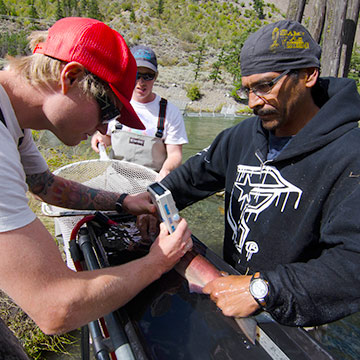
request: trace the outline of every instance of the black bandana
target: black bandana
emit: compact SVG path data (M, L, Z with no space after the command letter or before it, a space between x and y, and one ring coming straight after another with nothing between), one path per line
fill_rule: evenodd
M265 26L250 36L245 42L241 54L241 68L242 76L247 76L255 74L276 71L281 71L289 69L297 69L313 67L320 68L320 62L321 48L314 40L306 28L296 21L283 20Z

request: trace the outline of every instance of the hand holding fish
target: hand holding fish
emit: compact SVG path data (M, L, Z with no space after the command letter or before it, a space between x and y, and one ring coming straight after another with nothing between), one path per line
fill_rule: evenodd
M159 221L158 217L150 214L145 214L143 215L138 215L137 218L136 223L136 227L139 229L142 239L146 241L150 241L154 240L157 235L159 231Z
M187 251L191 250L193 243L191 237L191 232L185 219L181 219L176 229L173 233L169 235L168 231L164 223L160 223L160 234L152 245L150 249L149 256L155 256L162 272L166 272L173 268L174 266Z
M190 292L207 293L212 294L212 289L216 282L222 283L221 280L241 277L242 276L230 276L219 270L204 257L196 251L196 248L191 251L187 252L175 266L175 270L188 281ZM249 317L248 318L242 317L234 317L234 319L247 338L251 341L252 344L255 344L257 324L253 318ZM256 305L253 311L252 309L249 313L250 313L256 310ZM209 287L205 286L209 283Z
M222 311L224 315L229 316L242 317L246 317L250 315L258 309L259 309L259 305L249 291L249 287L251 276L243 275L228 275L230 276L220 277L215 279L204 286L203 292L210 295L211 298Z

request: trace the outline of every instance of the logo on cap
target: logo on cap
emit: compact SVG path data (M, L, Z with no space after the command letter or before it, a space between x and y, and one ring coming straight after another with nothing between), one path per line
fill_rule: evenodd
M272 33L273 42L270 47L270 50L274 51L281 46L285 49L309 49L309 42L303 41L304 32L300 32L292 30L283 29L281 30L277 27L275 27Z

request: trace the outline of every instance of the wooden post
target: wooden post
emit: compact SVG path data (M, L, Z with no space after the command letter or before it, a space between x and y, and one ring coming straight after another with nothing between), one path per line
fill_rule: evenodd
M312 15L309 20L309 24L308 29L311 34L316 42L319 43L321 39L323 31L325 20L326 9L327 1L325 0L316 0L311 3Z
M289 20L293 20L297 21L301 23L306 3L306 0L289 0L289 3L287 11L286 18Z
M325 23L322 46L321 67L321 72L323 76L333 76L337 77L339 73L342 48L342 42L344 31L344 22L345 22L348 0L327 0L326 16Z
M348 5L347 9L346 18L344 25L343 47L341 56L340 65L339 76L346 77L348 76L353 47L354 44L357 27L360 9L360 0L348 0Z

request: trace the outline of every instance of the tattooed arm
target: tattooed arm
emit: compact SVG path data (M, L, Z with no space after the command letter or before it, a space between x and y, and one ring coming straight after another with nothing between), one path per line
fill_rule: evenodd
M52 205L73 209L82 210L115 210L115 204L121 193L110 192L102 190L91 188L74 181L68 180L55 175L48 170L46 172L27 176L26 180L30 190L34 194L36 198ZM145 214L149 213L152 214L156 213L156 207L151 203L149 195L146 192L135 195L130 195L126 197L123 203L123 209L128 212L134 215Z
M48 170L46 172L38 174L28 175L26 180L30 190L35 196L37 198L50 204L67 208L78 209L115 210L115 203L120 195L119 193L109 192L88 187L77 182L71 181L55 175Z

